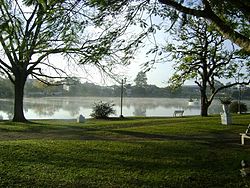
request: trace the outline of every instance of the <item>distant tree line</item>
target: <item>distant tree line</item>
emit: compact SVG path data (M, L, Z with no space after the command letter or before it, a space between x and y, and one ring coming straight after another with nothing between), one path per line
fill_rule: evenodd
M87 82L83 83L79 81L75 82L74 84L68 85L48 86L36 80L29 79L25 86L25 97L35 97L58 96L69 96L76 97L80 96L85 97L119 97L121 90L121 85L102 86ZM170 87L158 87L155 85L138 85L124 84L124 97L155 97L162 98L166 97L173 98L200 98L199 88L196 85L190 86L185 85L173 91ZM226 94L231 96L232 98L237 99L241 96L241 99L250 99L250 88L246 87L242 87L240 93L238 88L234 87L233 88L229 88L220 92L217 97L223 96ZM0 98L12 98L14 95L13 91L13 87L9 80L5 79L0 79Z
M12 98L14 95L14 89L12 85L8 79L1 79L0 77L0 98Z

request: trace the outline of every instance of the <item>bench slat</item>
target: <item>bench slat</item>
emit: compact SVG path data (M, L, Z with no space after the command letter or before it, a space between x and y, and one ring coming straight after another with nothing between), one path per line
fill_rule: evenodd
M248 135L245 133L240 133L241 137L241 144L244 145L244 140L245 138L250 139L250 135Z

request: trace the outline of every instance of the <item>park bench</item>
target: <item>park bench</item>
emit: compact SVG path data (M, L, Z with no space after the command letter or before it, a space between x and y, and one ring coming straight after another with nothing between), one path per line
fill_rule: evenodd
M248 127L245 132L246 133L240 133L241 137L241 144L244 145L244 139L250 139L250 135L249 131L250 127L250 123Z
M177 115L182 116L183 116L184 110L175 110L173 116L176 117Z

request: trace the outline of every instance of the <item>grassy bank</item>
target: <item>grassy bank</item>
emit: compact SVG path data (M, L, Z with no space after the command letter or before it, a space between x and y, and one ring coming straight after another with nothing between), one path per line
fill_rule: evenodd
M196 117L170 118L130 118L123 120L88 120L83 124L67 121L38 121L28 124L5 122L0 122L0 187L239 187L250 186L250 177L242 178L239 171L241 167L239 162L243 159L250 162L250 139L244 147L240 145L239 133L244 132L250 122L250 115L234 115L232 126L220 126L220 117L216 116L206 118Z

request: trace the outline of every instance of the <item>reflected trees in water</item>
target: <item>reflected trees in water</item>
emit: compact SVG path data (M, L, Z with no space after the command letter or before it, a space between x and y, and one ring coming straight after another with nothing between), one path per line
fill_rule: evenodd
M49 119L49 118L56 119L69 119L76 118L79 114L83 114L85 117L89 118L92 111L92 107L93 103L101 100L105 102L113 101L116 105L115 107L118 112L120 99L119 97L115 98L83 97L49 97L47 98L26 98L24 101L24 105L25 113L28 118L37 119L39 118L44 119L44 118ZM200 106L188 106L188 99L159 98L125 98L124 103L124 115L129 116L172 116L174 110L181 109L185 111L183 115L198 115ZM0 100L0 111L3 113L5 120L6 118L11 119L13 116L12 110L13 108L13 100ZM209 110L209 114L218 114L222 111L221 107L220 102L215 100ZM244 100L249 107L250 103Z
M13 100L0 100L0 111L1 111L7 114L8 118L9 119L13 118Z
M134 110L133 115L136 116L146 116L147 108L146 107L142 105L143 106L139 106L135 105L134 108Z

